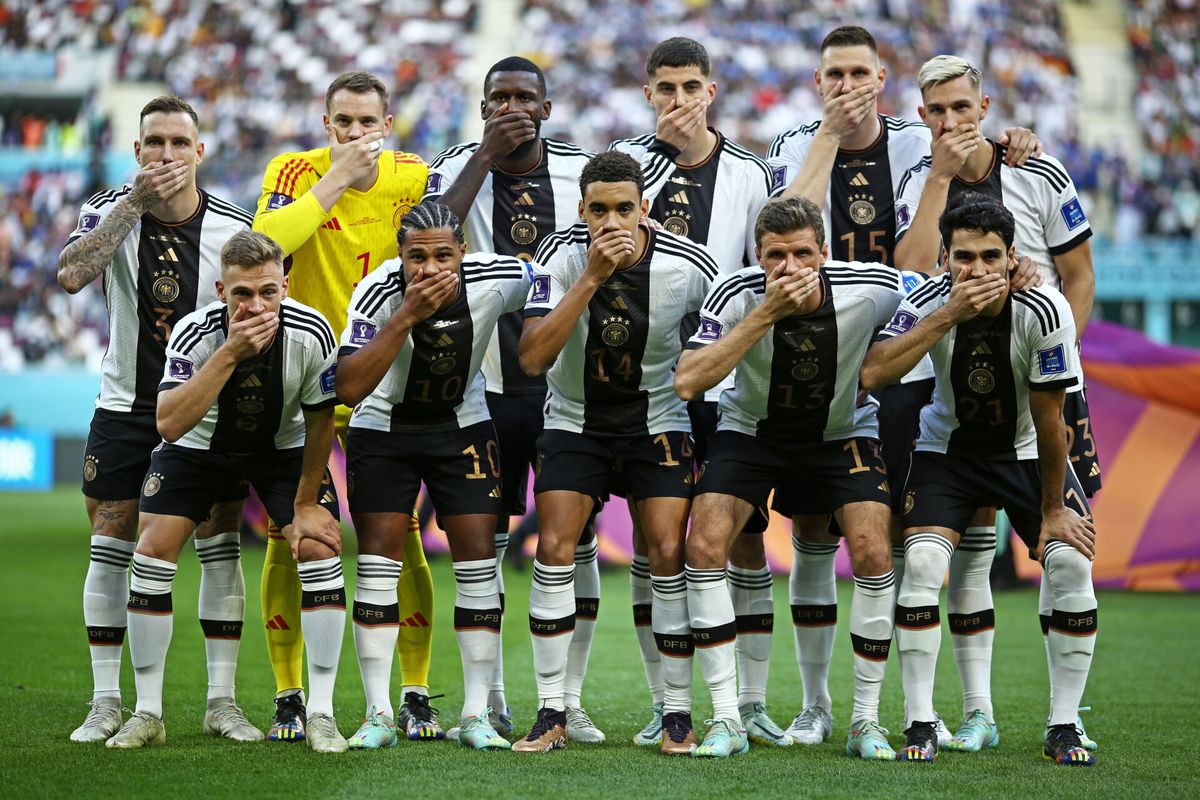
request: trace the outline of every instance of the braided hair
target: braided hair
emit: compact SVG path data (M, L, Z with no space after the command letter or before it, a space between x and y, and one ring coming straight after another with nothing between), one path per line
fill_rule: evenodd
M446 205L434 200L425 200L416 205L404 216L397 234L398 247L402 250L409 231L449 228L453 232L454 240L461 245L465 240L461 221L456 213Z

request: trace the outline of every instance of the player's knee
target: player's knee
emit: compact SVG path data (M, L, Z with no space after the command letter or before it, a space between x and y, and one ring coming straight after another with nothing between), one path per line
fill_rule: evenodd
M298 562L303 563L323 560L337 556L332 548L318 541L310 539L305 539L300 542L298 549Z
M1056 592L1067 591L1076 591L1083 586L1090 587L1092 578L1092 564L1082 553L1072 547L1061 547L1055 549L1045 561L1046 574L1052 590Z
M949 542L942 547L935 543L923 542L918 544L907 546L905 556L905 576L911 575L916 580L923 584L936 584L940 587L949 564Z
M851 552L851 559L853 574L861 576L876 576L885 574L892 569L890 546L885 538L876 542L873 538Z
M686 562L691 567L702 569L712 569L724 567L726 561L725 550L722 542L718 541L715 537L695 530L688 538L685 546Z
M136 501L100 501L93 506L89 502L89 515L92 527L92 536L104 536L130 542L136 541L138 537L139 515Z
M684 558L684 545L682 541L674 537L668 537L663 540L650 543L648 555L653 573L660 575L670 575L677 574L682 571ZM717 566L723 566L723 561Z

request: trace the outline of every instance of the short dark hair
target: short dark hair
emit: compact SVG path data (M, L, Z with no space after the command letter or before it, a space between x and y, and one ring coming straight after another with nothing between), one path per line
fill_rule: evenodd
M462 244L465 240L461 220L453 210L443 203L433 200L425 200L416 205L403 217L397 235L398 246L402 249L409 232L419 230L432 230L450 228L457 243Z
M520 72L532 74L536 76L541 94L544 100L547 94L547 86L544 74L540 67L532 61L526 58L518 56L509 56L497 62L490 67L484 78L485 94L487 83L495 72Z
M834 29L824 38L820 46L819 53L823 54L828 48L856 46L866 46L878 57L878 48L874 38L863 26L845 25Z
M325 100L326 112L330 109L333 97L338 92L344 89L356 94L364 94L370 92L374 92L379 96L385 115L388 111L389 95L387 88L379 78L369 73L361 71L352 71L341 74L331 82L327 90Z
M579 181L581 197L585 196L587 185L596 182L616 183L623 182L632 182L637 186L639 199L644 191L645 181L638 161L626 153L615 150L608 150L593 156L585 165L581 171Z
M220 255L222 272L232 268L254 268L273 261L279 265L282 271L284 257L281 247L272 239L264 234L249 230L242 230L228 239L222 248Z
M171 95L155 97L143 107L139 119L139 125L149 115L155 113L183 113L189 116L198 129L198 115L192 106L181 98Z
M711 74L711 64L706 48L696 40L684 37L672 37L657 44L650 53L646 62L646 74L653 77L661 67L677 68L697 66L706 77Z
M939 230L944 247L949 249L953 232L960 230L976 231L982 234L994 233L1000 236L1006 247L1012 247L1015 235L1015 220L1013 214L1000 202L989 196L973 192L962 195L944 210L939 220Z
M770 200L761 210L755 222L754 235L756 247L761 247L763 237L765 233L785 234L791 232L812 229L819 247L825 244L825 227L821 210L809 199L797 196Z

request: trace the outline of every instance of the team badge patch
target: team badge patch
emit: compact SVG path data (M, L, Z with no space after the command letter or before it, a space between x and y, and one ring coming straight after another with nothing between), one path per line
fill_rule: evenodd
M1060 344L1052 348L1038 351L1039 371L1041 375L1051 375L1065 373L1067 370L1067 365L1064 346Z
M786 166L778 166L772 173L772 190L773 192L783 188L786 175Z
M266 210L276 210L285 206L293 202L293 198L288 195L280 193L273 193L269 198L266 206Z
M915 505L915 491L909 491L905 493L903 511L902 513L906 514L910 513Z
M721 323L716 320L705 318L701 318L698 333L698 338L702 340L711 341L716 341L721 338L723 331L723 327Z
M910 221L910 212L907 205L901 205L897 210L897 228L908 225Z
M1087 222L1087 218L1077 197L1073 197L1070 201L1061 206L1060 211L1069 230L1073 230Z
M85 481L91 481L95 479L98 473L98 460L94 455L88 454L85 459L83 466L83 477Z
M334 392L336 383L335 378L337 365L333 364L320 375L320 383L321 391L326 394Z
M181 380L186 380L192 378L194 368L191 362L182 358L172 357L169 361L169 375L172 379Z
M925 278L921 273L905 270L901 271L904 293L910 293L924 282Z
M893 318L884 329L884 332L894 335L898 335L906 332L912 328L917 322L916 316L910 313L902 311L897 311Z
M143 494L147 497L151 497L157 494L161 488L162 482L164 476L160 473L151 473L148 477L144 485Z
M78 226L75 233L77 235L83 235L93 230L97 227L100 220L100 215L93 213L89 213L81 215Z
M442 186L442 180L443 176L437 173L429 172L425 194L437 194L441 192Z
M550 275L533 274L532 279L532 286L530 298L530 302L539 303L545 303L549 301L550 297Z
M354 320L351 324L352 327L350 339L350 344L362 345L367 343L374 339L377 332L377 328L373 323L362 320Z

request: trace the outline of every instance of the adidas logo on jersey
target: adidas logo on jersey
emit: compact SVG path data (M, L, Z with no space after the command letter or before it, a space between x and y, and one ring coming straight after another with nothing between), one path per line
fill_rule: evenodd
M854 186L868 186L869 182L862 172L859 172L851 179L850 184Z
M501 491L499 486L495 486L488 495L495 498L501 498Z
M447 334L443 333L435 343L435 347L442 348L449 347L454 344L454 340Z
M618 310L628 310L628 307L622 297L618 296L612 301L611 307Z
M689 205L690 203L686 191L682 190L669 197L669 202L685 205Z
M246 380L242 381L239 385L240 388L254 388L261 387L262 383L256 374L252 373Z
M322 228L324 228L336 231L341 231L342 229L340 223L336 217L332 217L331 219L321 225Z
M805 339L801 344L798 349L799 351L806 352L811 352L817 349L815 345L811 339Z
M1098 477L1101 473L1099 465L1097 462L1093 462L1092 466L1089 472L1089 477Z
M982 342L977 346L975 347L971 354L972 357L987 355L991 355L992 351L987 342Z
M178 262L179 259L173 247L168 247L165 252L158 257L158 260L173 262Z
M522 193L515 202L516 205L521 206L530 206L534 205L534 201L527 191Z

